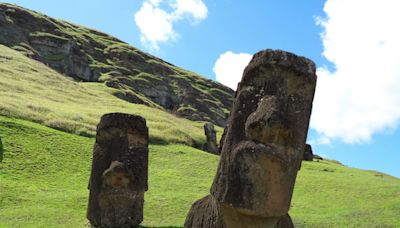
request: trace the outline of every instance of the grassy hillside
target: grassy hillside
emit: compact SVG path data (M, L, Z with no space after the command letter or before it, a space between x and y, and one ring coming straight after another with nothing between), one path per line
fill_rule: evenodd
M88 195L87 184L90 168L90 161L94 139L61 132L30 122L0 116L0 133L4 147L3 158L0 164L0 227L85 227L87 223L85 216ZM400 227L400 180L380 173L348 168L331 161L304 162L298 178L290 212L297 227ZM207 194L218 163L218 157L197 150L183 145L151 145L150 150L149 190L145 196L145 218L143 225L149 227L163 227L168 226L181 227L192 202Z
M0 114L30 120L54 128L86 136L94 135L96 125L102 114L110 112L123 112L136 114L145 117L150 130L150 142L184 143L188 145L201 144L205 139L203 127L203 122L196 122L181 118L159 109L127 102L112 95L115 89L108 87L101 83L85 82L76 82L71 79L60 74L43 64L28 58L17 52L0 44ZM217 130L219 133L223 130L217 126Z
M102 83L113 89L112 93L114 96L132 103L142 104L163 109L192 120L199 120L212 122L220 126L224 125L233 100L233 90L217 82L205 78L195 73L182 69L154 56L139 50L109 35L86 27L49 17L40 13L14 5L0 2L0 43L22 53L28 57L41 62L65 76L69 76L79 81L86 81Z

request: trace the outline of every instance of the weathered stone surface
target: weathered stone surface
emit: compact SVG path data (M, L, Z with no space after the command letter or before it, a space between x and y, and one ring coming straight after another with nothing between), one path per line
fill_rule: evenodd
M290 214L286 214L285 216L280 217L276 226L276 228L294 228L294 225L290 216L288 215Z
M249 227L254 228L267 228L271 227L276 228L292 228L294 227L290 217L288 214L280 217L268 217L250 216L243 213L238 212L237 210L230 206L226 204L221 204L221 211L224 217L224 226L222 227L228 228L245 227L245 228Z
M264 228L268 227L281 228L293 228L294 226L291 219L289 215L287 214L281 217L264 217L250 216L240 213L232 207L228 205L219 203L210 195L209 195L195 202L192 206L187 216L184 226L186 228L193 228L197 227L206 228L232 228L241 227Z
M206 142L203 146L203 150L207 151L214 154L219 154L216 137L216 132L212 123L208 122L204 124L204 129L206 138Z
M315 66L313 62L303 57L279 50L265 50L256 54L244 71L243 77L236 93L233 107L221 141L221 157L218 169L211 190L211 194L219 206L224 227L294 227L288 214L296 176L302 161L316 83ZM196 210L192 208L191 214L196 214ZM196 223L189 227L199 227ZM204 215L207 213L200 213L196 216ZM200 216L197 221L202 221Z
M213 196L209 195L195 202L192 206L187 216L184 226L186 228L196 227L207 228L221 228L225 227L223 222L222 213L221 215L220 205L216 201Z
M148 188L147 180L148 178L148 130L145 119L139 116L120 113L111 113L102 116L97 128L96 142L94 146L92 168L89 184L90 191L87 217L93 227L133 227L139 224L143 221L143 215L144 193Z
M311 145L307 144L306 144L304 153L303 160L308 161L313 161L313 155L314 157Z
M250 141L243 141L232 151L232 159L229 165L232 171L227 178L227 182L224 203L233 206L241 212L251 216L278 217L284 215L289 210L293 187L290 182L295 178L294 174L286 172L290 164L285 155L287 151L283 148L275 145L267 145Z

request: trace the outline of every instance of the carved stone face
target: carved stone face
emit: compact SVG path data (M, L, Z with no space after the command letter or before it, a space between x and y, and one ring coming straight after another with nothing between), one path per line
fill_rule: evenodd
M315 86L315 69L312 62L296 56L278 51L266 51L255 56L245 71L237 92L235 101L228 124L221 154L220 164L210 193L220 202L232 207L244 214L270 217L285 215L289 209L297 172L300 166L304 149Z
M103 115L97 128L96 142L93 153L93 161L90 182L90 190L88 210L88 218L92 225L104 227L134 227L143 220L143 213L144 193L148 187L147 183L148 177L148 130L145 119L139 116L121 113L111 113Z
M147 171L143 173L142 171L147 169L147 158L148 150L147 145L148 141L147 136L142 134L134 129L114 128L108 128L98 132L98 136L97 139L99 144L103 144L105 148L111 156L111 161L109 167L103 171L102 180L104 188L116 188L137 189L138 185L143 185L143 180L147 180ZM141 187L142 189L146 189L148 187Z
M286 143L290 134L290 130L285 124L283 120L283 115L284 111L280 109L277 103L277 100L275 96L264 96L259 103L257 108L254 112L250 114L246 121L245 125L245 129L246 135L249 139L255 141L265 144L275 144L282 145Z
M221 223L229 227L294 227L287 213L289 209L297 172L300 166L306 138L313 97L316 83L315 64L307 59L284 51L267 49L256 53L245 70L235 96L235 101L221 141L222 148L219 166L210 191L212 196L204 198L194 204L187 218L185 227L204 227L204 223L210 224ZM210 213L217 205L220 209L218 214Z
M114 189L123 188L127 188L130 183L132 179L132 178L128 172L124 164L118 161L112 161L112 162L109 168L103 172L103 186L106 188L116 188Z

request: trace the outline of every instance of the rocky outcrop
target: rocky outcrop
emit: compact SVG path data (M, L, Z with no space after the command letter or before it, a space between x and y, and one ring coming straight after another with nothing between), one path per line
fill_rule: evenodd
M303 160L308 161L313 161L313 155L314 157L313 153L312 148L310 144L306 144L304 153Z
M177 67L156 57L143 52L119 40L104 33L45 16L39 13L6 3L0 3L0 43L21 52L29 57L42 62L54 69L79 81L102 82L118 90L114 95L129 102L152 106L164 109L183 117L193 120L207 121L221 126L225 125L228 113L227 112L231 107L233 99L233 91L227 87Z
M89 184L90 193L87 213L87 217L93 227L135 227L143 221L144 192L148 190L148 130L145 119L139 116L119 113L112 113L103 115L97 127L96 141L93 151L93 158L91 174Z
M216 132L212 123L208 122L204 124L204 132L205 130L206 141L202 149L205 151L215 154L219 154L218 146L217 145Z
M319 160L323 160L323 157L320 156L316 154L314 154L313 157L313 159Z
M220 162L211 190L211 195L197 202L191 209L188 215L185 227L202 227L195 221L208 221L207 224L212 224L211 220L215 219L217 225L212 227L294 227L288 214L296 177L302 161L316 83L315 66L313 62L305 58L287 52L276 50L265 50L256 54L246 68L236 94L234 103L223 138ZM209 208L219 208L219 216L211 217L204 207L195 205L205 205Z

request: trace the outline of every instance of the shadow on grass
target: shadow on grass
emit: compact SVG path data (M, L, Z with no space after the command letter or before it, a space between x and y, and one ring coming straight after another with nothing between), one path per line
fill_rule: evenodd
M183 228L183 226L140 226L137 228Z
M4 152L2 141L0 137L0 162L2 162L3 158L3 150Z
M151 136L149 140L150 145L151 144L160 145L167 145L170 143L166 141L160 137L155 136Z

